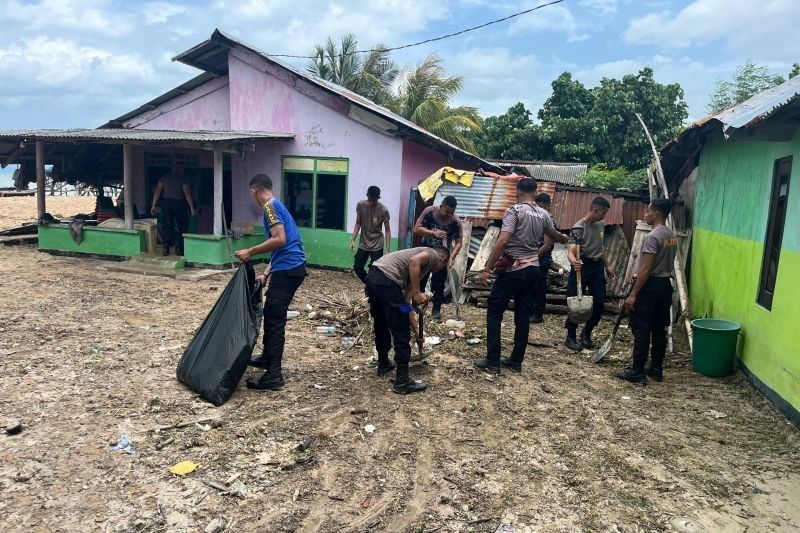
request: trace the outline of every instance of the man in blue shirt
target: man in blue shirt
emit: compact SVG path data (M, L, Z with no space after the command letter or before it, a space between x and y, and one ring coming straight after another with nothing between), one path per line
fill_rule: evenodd
M236 252L237 257L243 264L258 254L271 253L269 284L267 288L264 310L263 354L250 362L252 366L267 369L260 379L248 380L247 388L262 390L279 390L284 384L281 369L285 340L286 315L295 293L306 277L306 258L298 228L294 220L284 205L274 197L272 180L266 174L257 174L251 178L249 185L251 197L263 210L263 221L267 240L259 245ZM266 274L261 274L255 278L265 284L267 279Z

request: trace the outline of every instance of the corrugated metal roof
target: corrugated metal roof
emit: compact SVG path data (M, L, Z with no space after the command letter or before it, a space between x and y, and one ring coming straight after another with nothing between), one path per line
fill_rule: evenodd
M19 141L80 141L116 144L123 143L136 143L140 144L178 142L203 143L224 143L251 142L270 139L293 139L295 134L282 132L228 131L186 131L107 128L99 129L51 129L29 130L0 130L0 139Z
M585 163L574 163L518 160L494 160L489 163L491 163L510 171L519 168L523 168L535 179L571 185L580 185L582 182L582 178L586 173L589 165Z
M458 199L457 214L463 218L501 219L506 209L516 203L516 178L498 178L475 176L471 187L446 181L437 192L433 203L438 206L444 197L451 195ZM605 220L606 224L622 224L625 198L605 192L575 190L559 189L554 183L539 182L536 193L546 192L552 196L552 214L559 229L568 229L587 213L594 198L600 196L608 200L611 206Z
M800 76L795 76L782 84L758 93L746 101L714 114L702 118L683 130L679 135L664 146L660 151L661 161L670 190L674 192L695 167L706 139L704 133L721 126L723 132L729 134L733 130L753 127L764 121L776 112L800 99Z
M268 54L225 33L216 28L209 39L175 56L173 60L220 76L228 73L227 53L229 49L237 46L259 55L263 59L317 86L402 127L396 134L401 135L414 135L417 139L425 141L434 148L454 154L487 170L503 171L499 167L435 135L427 130L358 94L338 85L276 60Z

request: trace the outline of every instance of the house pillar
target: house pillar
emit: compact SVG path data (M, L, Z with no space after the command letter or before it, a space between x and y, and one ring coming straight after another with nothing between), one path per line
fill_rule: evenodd
M46 213L45 192L45 167L44 144L42 141L36 141L35 148L36 168L37 194L37 209L38 217L41 218Z
M223 234L223 205L223 152L216 148L213 153L213 173L214 207L213 212L214 214L213 233L218 236Z
M133 207L132 174L133 163L132 148L131 144L123 144L123 164L124 210L125 224L127 229L133 229L134 214Z

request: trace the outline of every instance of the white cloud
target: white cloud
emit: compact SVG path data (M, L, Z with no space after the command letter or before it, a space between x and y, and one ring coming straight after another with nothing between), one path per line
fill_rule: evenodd
M164 24L172 17L188 12L188 7L166 2L152 2L144 5L142 11L143 17L144 15L145 24L149 25L156 24Z
M67 39L51 39L47 37L35 37L0 49L0 63L5 74L0 85L0 93L12 95L24 92L20 89L35 91L50 88L63 88L71 92L80 92L91 95L111 91L116 87L129 87L144 83L153 78L155 73L151 64L137 55L125 54L114 54L108 51L88 46L81 46Z
M800 41L793 38L800 15L800 2L796 0L761 0L757 2L750 0L695 0L674 16L670 11L652 12L642 17L631 20L625 32L625 40L630 44L649 44L669 48L684 48L722 40L733 52L762 61L786 61L791 57L800 57Z
M557 4L522 16L514 20L508 31L513 35L530 32L536 33L548 31L575 34L578 30L578 24L569 9L561 4ZM525 4L523 8L533 7L534 6Z
M597 12L601 15L616 13L618 9L618 0L581 0L578 4L589 10Z
M132 26L128 17L113 9L106 0L43 0L33 3L24 3L17 0L6 0L0 4L0 18L8 30L37 31L46 31L50 33L55 29L67 29L84 33L96 33L111 37L127 33Z
M578 34L580 35L575 35L568 38L566 42L571 43L582 42L588 40L591 36L588 34Z

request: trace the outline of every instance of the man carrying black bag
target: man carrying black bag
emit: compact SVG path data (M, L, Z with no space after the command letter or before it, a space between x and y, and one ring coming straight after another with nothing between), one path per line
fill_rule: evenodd
M267 240L262 244L236 252L236 257L243 263L249 261L254 255L271 253L270 276L264 309L264 345L262 355L249 363L253 366L267 369L260 379L247 380L247 388L262 390L279 390L285 383L282 374L282 362L285 340L286 315L295 293L306 277L306 258L298 228L290 213L282 203L274 197L272 180L266 174L257 174L251 178L249 185L251 197L263 210L263 221ZM266 274L261 274L256 278L265 284L267 279Z

